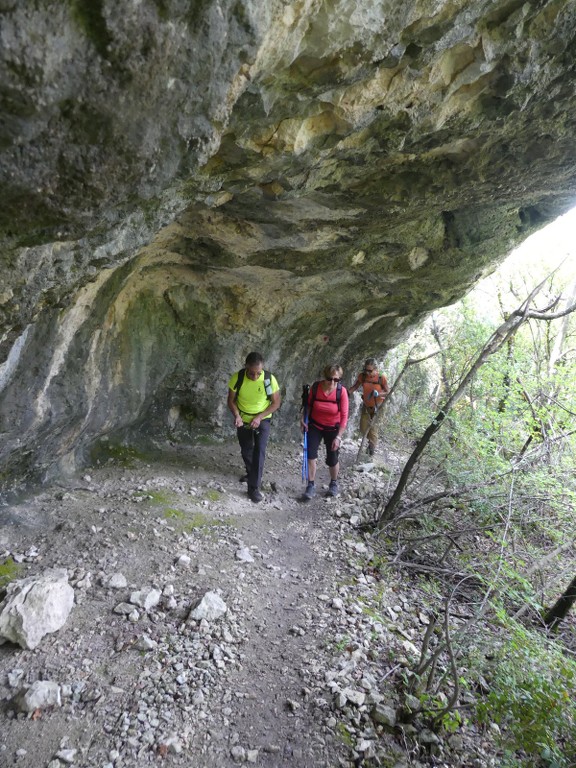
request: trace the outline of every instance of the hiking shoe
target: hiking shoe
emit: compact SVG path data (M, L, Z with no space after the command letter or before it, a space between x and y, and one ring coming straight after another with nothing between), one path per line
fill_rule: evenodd
M375 452L375 447L370 445L368 448L368 454L371 456L373 456Z
M339 492L338 484L336 480L331 480L328 487L327 496L331 496L334 497L338 496Z
M257 503L261 502L263 499L263 495L260 491L259 489L253 489L249 494L249 498L250 498L252 502Z
M316 491L315 486L313 482L309 482L304 493L303 498L306 500L310 500L316 495Z

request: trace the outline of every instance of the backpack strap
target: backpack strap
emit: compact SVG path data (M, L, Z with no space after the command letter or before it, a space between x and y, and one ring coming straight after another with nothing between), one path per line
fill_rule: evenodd
M243 368L238 371L237 380L234 387L235 393L235 401L237 398L239 392L244 380L245 374L245 368Z
M311 388L309 384L304 384L302 388L302 399L301 403L303 412L306 414L310 411L309 405L309 396Z
M317 395L318 386L320 382L316 380L312 385L310 389L312 393L312 399L310 405L310 413L312 410L312 408ZM342 387L342 383L338 382L336 390L336 400L338 411L339 413L341 409L340 405L341 401Z
M271 403L273 392L272 391L271 372L264 370L264 386L267 398ZM237 379L236 383L234 387L235 393L235 399L237 399L240 389L244 381L246 368L243 368L238 371Z
M267 397L271 403L273 391L272 391L271 372L264 370L264 386Z

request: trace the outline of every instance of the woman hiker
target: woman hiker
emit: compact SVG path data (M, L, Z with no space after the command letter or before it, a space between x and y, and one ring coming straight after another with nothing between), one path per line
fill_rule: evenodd
M323 380L314 382L310 388L307 400L307 412L303 416L301 422L302 431L307 433L308 481L303 500L310 500L316 495L315 484L318 450L321 441L324 441L326 448L326 463L329 469L330 480L327 496L338 496L339 451L341 443L341 437L345 430L348 418L348 393L341 383L343 370L338 364L325 366Z
M360 418L360 431L363 436L367 434L368 440L368 452L370 456L374 456L378 440L378 427L375 417L378 409L390 391L385 375L380 373L375 358L369 358L365 360L363 371L358 376L355 382L348 390L350 395L362 386L362 406Z

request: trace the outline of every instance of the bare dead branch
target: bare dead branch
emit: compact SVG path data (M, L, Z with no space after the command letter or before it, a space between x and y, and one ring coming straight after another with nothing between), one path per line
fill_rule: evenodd
M398 505L413 469L426 446L433 436L440 428L454 406L464 394L469 383L486 360L500 348L507 340L513 336L530 315L530 305L548 280L549 276L538 285L531 292L519 308L512 313L496 330L488 340L467 372L462 378L457 388L424 432L406 463L402 472L395 490L387 503L379 513L376 522L376 528L380 531L386 522L394 517ZM540 319L554 319L554 315L543 313L536 313ZM576 303L569 310L576 310ZM556 314L562 317L566 312Z
M547 313L546 310L542 311L532 310L528 313L528 318L543 320L548 321L561 318L575 311L576 309L576 302L566 309L560 312L554 313Z

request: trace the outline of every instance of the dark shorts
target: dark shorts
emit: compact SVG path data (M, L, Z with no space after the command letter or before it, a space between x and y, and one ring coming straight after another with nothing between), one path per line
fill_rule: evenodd
M339 450L333 451L331 449L332 443L338 432L339 427L327 428L322 428L310 422L308 429L307 438L307 455L309 460L317 459L320 442L323 441L326 447L326 462L327 466L332 467L338 463L339 459Z

